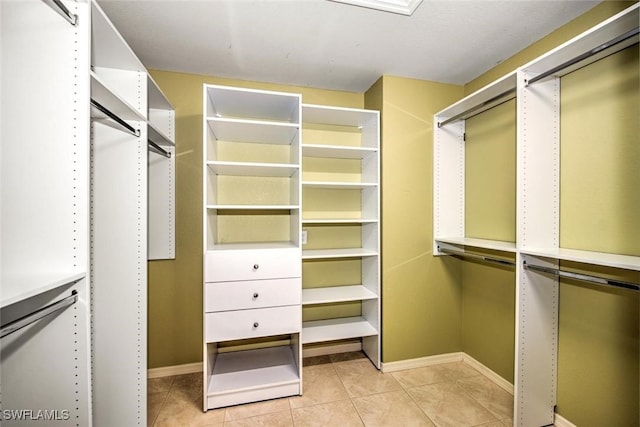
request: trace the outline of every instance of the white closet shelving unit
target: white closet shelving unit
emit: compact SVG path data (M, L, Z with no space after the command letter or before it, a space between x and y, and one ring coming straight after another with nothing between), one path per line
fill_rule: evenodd
M205 85L203 92L203 122L204 289L204 410L254 401L301 394L301 309L300 305L301 273L300 248L300 95L217 86ZM261 344L245 350L229 343L251 344L255 338L261 338Z
M516 326L514 426L539 426L553 424L556 396L559 290L559 277L566 277L639 291L639 284L613 280L589 274L576 274L562 270L561 261L574 261L585 265L610 267L640 272L640 256L587 251L560 247L560 96L560 77L630 46L638 43L639 6L636 4L544 55L437 114L434 119L434 255L440 255L453 252L465 256L465 248L497 250L516 254ZM464 122L460 121L513 96L517 92L517 230L516 243L466 238L464 231Z
M141 63L96 2L91 2L91 9L91 242L91 271L93 420L96 425L146 425L147 347L147 259L173 258L174 246L173 228L174 166L174 114L173 109Z
M3 414L2 426L42 425L44 420L63 426L91 425L89 351L89 239L88 108L89 78L83 67L89 60L89 6L87 2L61 1L61 7L38 1L0 2L0 37L2 56L1 137L2 143L1 176L1 264L0 307L2 323L1 357L3 410L16 411L12 417Z
M331 162L358 161L357 179L343 180L332 176L331 169L309 171L311 175L327 176L329 180L303 179L302 186L304 191L302 227L308 231L315 228L322 234L322 229L338 226L359 226L360 247L324 247L302 250L302 262L311 262L315 260L334 261L349 259L359 259L361 266L361 283L310 288L302 290L302 303L306 306L350 302L359 302L361 306L361 316L305 321L302 325L302 344L321 343L356 338L361 339L363 349L376 367L380 367L380 204L379 111L302 104L302 115L305 126L328 130L327 140L302 145L302 154L304 158L327 159ZM355 203L347 204L350 208L357 204L357 210L345 210L345 205L327 203L321 212L317 212L310 206L313 198L326 198L333 194L343 201L345 191L348 198L356 198ZM356 135L357 145L342 145L329 139L334 132ZM313 233L309 233L309 246L312 245ZM303 174L308 175L307 169L303 167Z

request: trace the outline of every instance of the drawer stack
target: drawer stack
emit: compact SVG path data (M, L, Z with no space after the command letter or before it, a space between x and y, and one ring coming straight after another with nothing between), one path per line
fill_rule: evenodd
M301 335L302 323L301 298L300 145L300 95L204 85L204 195L204 260L203 264L204 288L204 410L249 402L301 394Z

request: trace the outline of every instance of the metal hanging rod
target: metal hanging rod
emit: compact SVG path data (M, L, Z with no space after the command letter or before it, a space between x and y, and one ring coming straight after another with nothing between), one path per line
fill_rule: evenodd
M101 112L106 115L117 123L134 136L139 137L141 132L137 129L135 129L115 114L103 106L93 99L90 100L92 106L93 106Z
M491 263L497 264L505 266L515 266L515 261L513 261L506 259L487 256L470 253L462 251L459 251L447 248L442 248L438 245L438 251L447 254L454 256L476 260Z
M567 68L580 62L602 51L625 41L639 34L640 26L594 48L582 54L532 78L526 81L526 86L527 86L554 74L562 69Z
M163 156L167 158L171 158L171 153L165 150L157 144L151 140L149 138L148 140L148 144L151 149L158 154Z
M469 118L474 114L469 114L488 106L494 103L496 103L494 106L499 105L496 102L506 98L502 101L505 102L513 98L509 95L515 94L516 90L515 88L511 88L485 101L480 104L462 112L447 119L441 122L438 122L438 126L439 128L447 124L458 120L462 118Z
M531 270L551 274L560 277L569 278L592 283L631 290L640 291L640 284L636 283L617 280L579 273L571 272L555 268L547 267L532 264L528 264L526 261L522 263L526 270Z
M66 308L76 303L78 299L77 291L72 291L71 295L55 302L17 319L1 326L0 329L0 339L15 332L49 315Z
M63 4L61 0L42 0L48 4L66 20L74 26L78 26L78 17L76 14L72 14L67 7ZM56 8L53 7L55 4Z

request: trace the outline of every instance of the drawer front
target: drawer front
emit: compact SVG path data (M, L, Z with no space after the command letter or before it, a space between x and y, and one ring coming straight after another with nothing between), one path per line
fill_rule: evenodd
M237 310L301 304L301 278L287 278L281 279L229 282L220 282L206 283L205 302L205 312L211 312Z
M206 342L215 342L283 334L299 333L301 329L301 306L289 306L248 310L229 311L225 312L206 313Z
M255 280L296 277L301 277L301 254L299 249L295 248L285 249L241 250L228 250L210 251L206 252L205 282L221 282L245 280Z

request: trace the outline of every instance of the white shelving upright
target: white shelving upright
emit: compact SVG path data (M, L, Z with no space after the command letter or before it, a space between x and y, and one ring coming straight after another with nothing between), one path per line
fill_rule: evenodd
M330 216L319 216L313 213L302 219L303 227L328 227L344 225L359 226L361 243L359 248L331 248L303 249L302 261L359 259L361 264L361 283L312 288L302 290L303 306L349 302L359 302L361 306L361 316L307 321L303 322L302 339L303 344L321 343L356 338L361 339L363 350L378 369L381 355L380 324L380 202L379 111L303 104L302 114L304 125L330 129L330 132L344 132L357 135L359 145L353 146L330 141L302 145L302 155L306 158L332 159L337 161L350 160L359 161L359 181L335 179L328 170L329 180L302 180L305 197L313 198L315 190L336 192L357 191L358 212L340 212L341 206L323 206L324 210L333 211ZM303 201L303 211L311 212L309 206L310 200Z
M96 425L147 425L147 259L174 258L174 124L175 118L173 109L140 61L96 2L91 1L91 161L90 165L91 185L91 272L93 420ZM169 154L168 158L148 150L150 140Z
M300 278L301 274L300 247L300 95L211 85L203 85L203 165L204 339L203 400L204 410L243 403L293 395L302 394ZM255 338L261 339L256 349Z
M69 12L69 21L75 14L77 25L71 24L55 6L37 1L0 2L1 84L1 200L1 262L0 309L4 334L15 320L68 298L75 301L3 337L0 346L0 368L2 372L2 410L22 411L27 420L10 419L3 414L2 426L42 424L41 420L29 420L25 410L48 409L56 424L62 426L91 425L89 350L89 198L88 147L89 129L88 110L89 78L85 68L89 61L89 3L65 1L61 3Z

